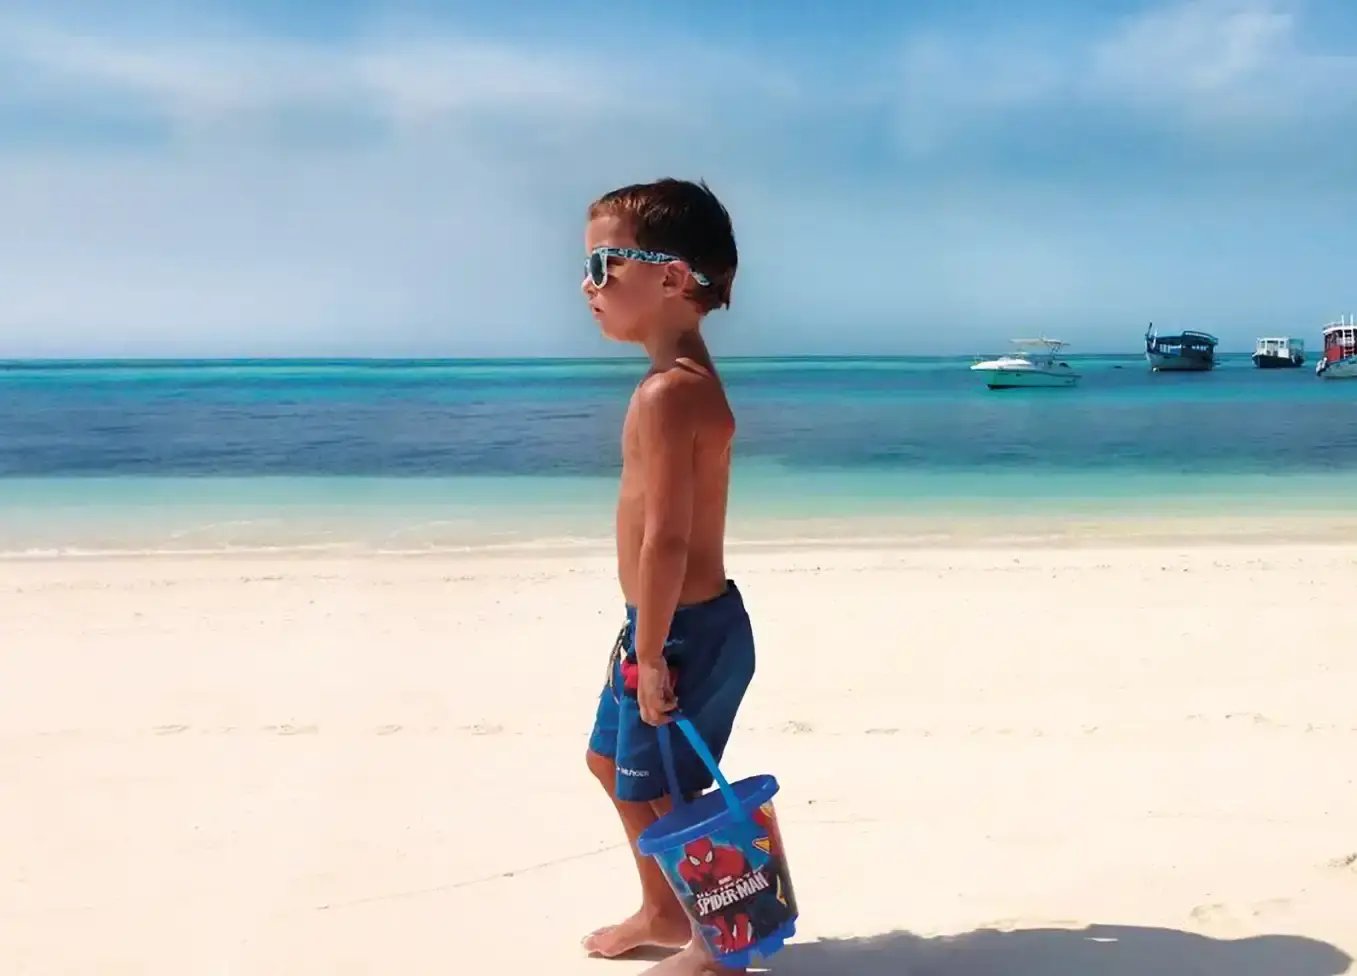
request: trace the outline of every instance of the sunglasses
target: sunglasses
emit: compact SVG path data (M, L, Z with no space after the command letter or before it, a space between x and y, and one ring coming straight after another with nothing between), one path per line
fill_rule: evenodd
M590 252L586 262L588 278L595 288L601 288L608 282L608 258L612 257L654 264L662 264L683 259L673 255L663 253L623 247L597 247ZM708 286L711 282L706 276L696 271L691 271L693 278L700 286Z

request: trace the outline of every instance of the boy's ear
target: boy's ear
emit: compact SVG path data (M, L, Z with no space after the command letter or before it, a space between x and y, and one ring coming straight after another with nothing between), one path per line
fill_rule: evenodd
M687 282L690 278L689 266L683 261L678 260L669 262L664 265L664 276L662 280L662 287L667 295L681 295L686 293Z

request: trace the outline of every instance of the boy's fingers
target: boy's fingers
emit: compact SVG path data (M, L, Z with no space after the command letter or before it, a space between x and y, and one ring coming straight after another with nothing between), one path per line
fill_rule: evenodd
M662 711L647 709L642 709L642 717L645 722L652 726L657 726L668 723L671 719L667 714L667 709Z

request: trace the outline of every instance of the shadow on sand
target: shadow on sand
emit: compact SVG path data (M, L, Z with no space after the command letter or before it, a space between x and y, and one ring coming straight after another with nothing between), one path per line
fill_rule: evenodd
M984 929L957 935L928 938L902 932L857 938L791 944L767 963L773 976L1063 976L1337 976L1348 972L1351 958L1333 945L1308 938L1280 935L1223 940L1171 929L1095 924L1083 929L1023 929L1008 931Z

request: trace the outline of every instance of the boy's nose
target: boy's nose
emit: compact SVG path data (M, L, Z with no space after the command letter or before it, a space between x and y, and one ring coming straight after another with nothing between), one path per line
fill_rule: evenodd
M587 275L582 279L581 286L581 290L586 298L592 298L596 290L596 289L588 275Z

